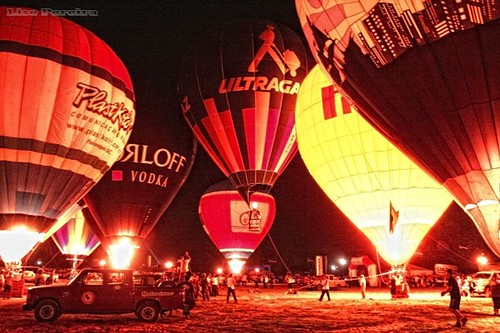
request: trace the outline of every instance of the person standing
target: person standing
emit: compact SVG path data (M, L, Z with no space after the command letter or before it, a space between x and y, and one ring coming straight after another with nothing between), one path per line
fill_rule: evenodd
M229 275L226 282L227 286L227 294L226 299L228 304L229 302L230 295L232 295L234 300L234 303L237 303L237 299L235 291L236 286L235 279L232 274L229 274Z
M201 276L200 280L201 288L201 292L203 301L208 300L206 301L210 300L210 296L208 284L209 278L207 280L207 277L205 273L202 273Z
M490 281L491 295L493 303L494 316L498 316L500 315L499 310L500 312L500 274L498 273L494 273Z
M4 272L2 269L0 272L0 293L3 293L3 288L5 281Z
M35 278L35 286L37 286L45 284L45 281L42 269L40 268L39 268L36 273Z
M219 279L218 275L213 275L212 278L212 296L219 296L218 285L219 287Z
M3 299L10 299L10 295L12 287L13 279L12 271L8 270L4 273L5 279L3 293Z
M191 265L190 267L191 260L191 256L190 256L188 251L185 251L184 255L183 255L178 259L179 277L179 282L188 281L189 281L190 278L192 274L191 273Z
M447 288L441 292L441 296L445 296L448 292L450 295L450 302L449 307L450 311L455 315L456 319L456 327L464 327L468 320L460 311L461 293L457 281L453 276L453 272L452 269L447 269L447 280L448 278Z
M288 272L285 277L284 279L288 286L288 290L287 293L291 294L295 294L296 292L294 289L295 280L293 276L290 272Z
M365 299L366 287L367 282L365 277L364 274L361 274L360 277L359 282L362 299Z
M319 300L320 301L322 301L324 296L327 295L328 301L332 300L330 298L329 288L328 277L325 275L323 275L320 282L321 288L321 294Z

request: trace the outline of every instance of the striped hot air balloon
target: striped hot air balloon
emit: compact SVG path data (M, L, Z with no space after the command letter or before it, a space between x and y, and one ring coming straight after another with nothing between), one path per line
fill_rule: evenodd
M295 104L300 84L307 73L307 62L305 49L298 35L288 28L265 20L249 19L238 22L232 22L216 28L195 42L193 49L188 53L179 80L179 95L184 114L196 137L220 169L225 174L248 203L251 193L256 192L268 193L297 151L295 138L294 117Z
M51 236L53 240L63 255L69 260L73 261L73 268L75 268L101 244L99 238L83 215L82 209L87 209L75 203L76 209L70 208L71 214L63 214L63 219L62 224Z
M133 87L127 70L115 53L100 39L91 32L68 20L45 12L24 8L0 7L0 231L0 237L10 237L14 228L30 229L33 235L46 232L63 212L82 198L100 179L120 155L130 135L135 120L135 107ZM19 241L17 246L6 248L0 247L0 254L4 260L18 260L37 242L35 238L30 241ZM12 255L16 249L19 253Z

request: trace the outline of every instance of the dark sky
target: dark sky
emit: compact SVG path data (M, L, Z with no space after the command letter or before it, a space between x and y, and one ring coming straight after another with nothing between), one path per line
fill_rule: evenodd
M23 5L34 8L71 9L77 8L98 10L98 17L72 17L73 21L86 27L106 42L124 62L130 72L136 94L138 116L160 108L170 110L173 121L179 121L179 128L187 130L176 101L176 84L182 57L200 33L219 23L238 18L262 18L286 25L301 34L293 0L203 0L183 0L179 1L138 1L126 2L100 1L4 1L5 4ZM298 153L275 185L271 193L275 198L277 206L277 216L270 234L278 252L267 237L250 259L249 264L263 264L271 260L279 261L275 269L281 269L279 253L286 265L297 270L306 269L307 259L321 254L328 255L329 260L366 254L375 259L375 250L363 234L343 216L311 178ZM194 270L211 270L224 259L205 233L198 218L198 202L204 191L211 185L225 178L200 146L189 178L148 239L152 252L160 259L174 259L187 249L192 253ZM464 269L471 269L475 257L482 252L492 256L470 218L454 203L422 243L420 254L415 256L412 262L429 267L435 262L459 264ZM32 258L42 255L34 252Z

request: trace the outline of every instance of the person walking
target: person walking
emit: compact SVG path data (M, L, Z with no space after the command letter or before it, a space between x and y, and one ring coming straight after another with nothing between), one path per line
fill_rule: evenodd
M500 312L500 275L499 273L495 273L491 278L490 283L491 296L493 303L493 309L494 313L493 314L494 316L498 316L500 315L499 310Z
M230 296L231 294L234 300L234 303L237 303L237 299L235 291L236 285L235 279L232 274L229 274L229 275L226 281L227 289L227 293L226 300L228 304Z
M319 300L320 301L322 301L324 296L327 295L328 301L332 300L330 298L329 288L328 277L325 275L323 275L320 282L321 288L321 294Z
M456 318L456 322L455 327L464 327L468 320L460 311L461 293L457 281L453 276L453 272L452 269L447 269L447 280L448 278L447 288L441 292L441 296L445 296L448 292L450 295L450 302L449 307L450 311L454 314Z
M361 274L360 277L359 282L362 299L365 299L366 288L367 282L365 277L364 274Z

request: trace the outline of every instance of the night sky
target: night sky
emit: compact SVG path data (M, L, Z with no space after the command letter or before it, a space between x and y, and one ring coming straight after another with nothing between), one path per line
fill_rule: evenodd
M231 19L248 18L262 18L286 25L302 36L293 0L203 0L184 0L180 1L135 1L124 3L108 1L2 1L6 5L23 5L34 8L73 9L77 8L98 10L98 17L75 17L69 18L93 32L107 43L123 61L128 69L133 81L137 104L137 116L147 122L149 112L165 112L169 121L179 122L178 131L189 131L177 103L176 86L181 60L199 34L213 26ZM376 253L374 248L363 234L335 207L310 176L298 153L275 185L271 193L276 198L277 216L270 234L278 252L274 248L270 239L266 238L250 259L248 265L275 262L272 269L284 271L279 254L287 266L297 272L308 269L307 259L312 259L316 255L327 255L330 261L343 257L367 255L375 259ZM198 218L198 205L200 197L209 186L225 178L200 145L193 168L186 182L148 239L152 251L159 260L175 259L186 250L191 251L194 271L207 271L224 262L224 258L206 235ZM431 268L435 262L457 264L464 270L474 270L474 259L483 252L494 259L471 220L455 203L448 210L424 240L411 262ZM45 243L31 256L31 260L52 254L54 246ZM102 254L97 250L94 258Z

